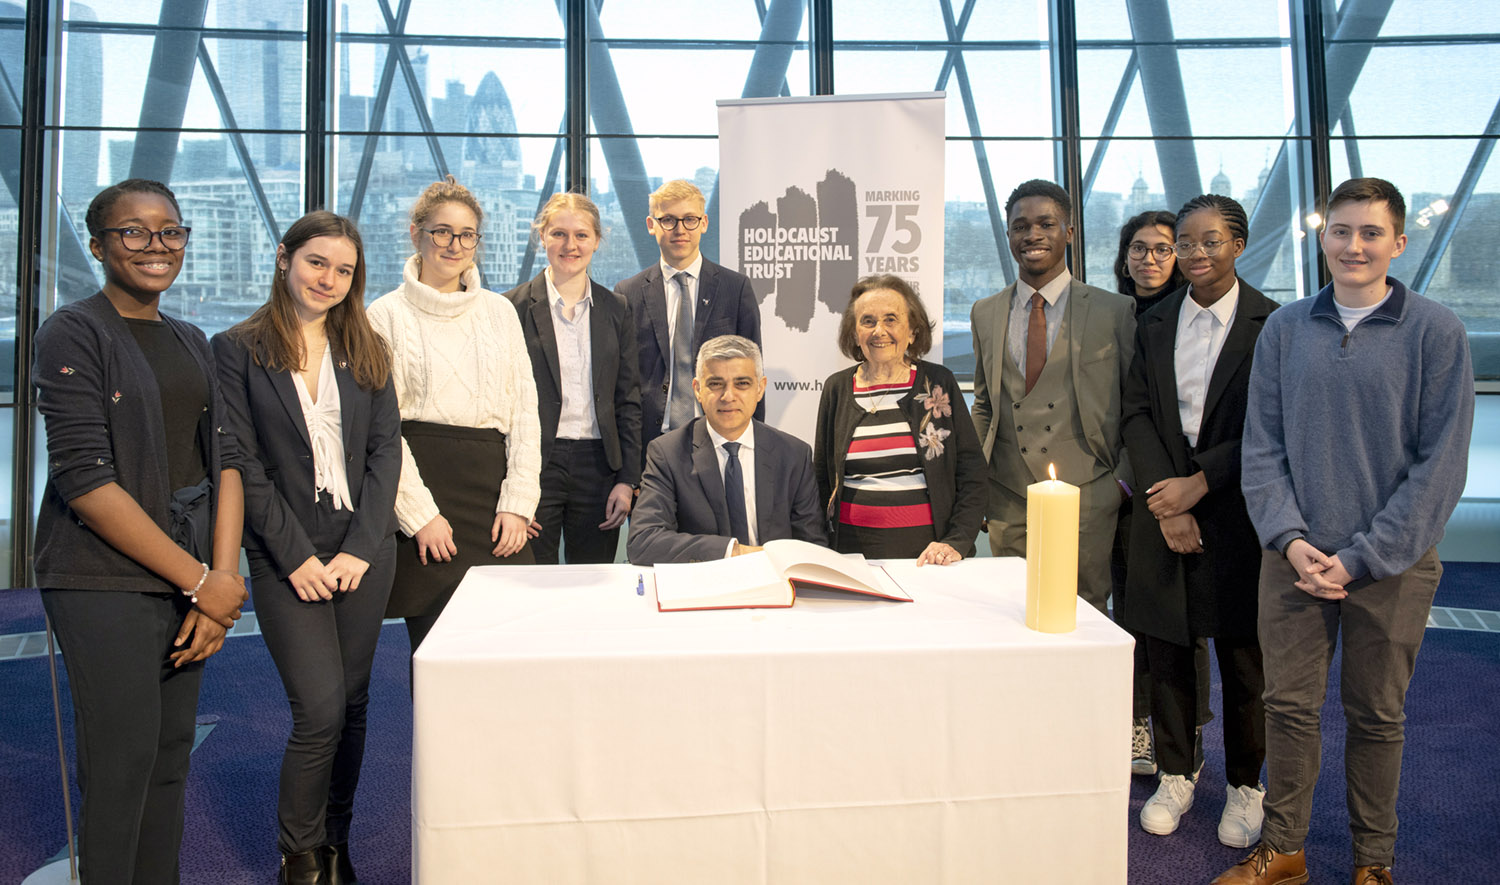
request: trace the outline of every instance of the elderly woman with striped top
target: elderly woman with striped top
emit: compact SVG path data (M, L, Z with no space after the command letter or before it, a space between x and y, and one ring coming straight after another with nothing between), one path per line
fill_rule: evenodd
M860 280L854 287L840 326L839 349L857 365L833 374L824 383L818 414L814 464L820 495L826 506L830 541L835 549L883 559L915 558L920 563L951 564L973 553L986 500L986 464L978 438L952 373L941 365L920 359L932 346L932 325L912 286L895 275L875 275Z

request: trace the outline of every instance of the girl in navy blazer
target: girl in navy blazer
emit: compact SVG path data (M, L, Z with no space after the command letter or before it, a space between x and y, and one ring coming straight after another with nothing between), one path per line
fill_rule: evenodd
M635 321L624 297L590 280L587 270L603 235L599 211L587 195L560 192L549 199L533 224L545 250L548 266L532 280L506 293L517 309L536 381L542 452L541 495L530 534L538 563L557 564L560 543L566 550L569 563L607 563L615 560L620 526L630 512L641 474L642 414Z
M84 883L177 883L187 774L204 660L218 651L246 596L238 569L242 497L235 446L222 428L222 404L206 338L198 328L159 312L160 298L179 274L189 234L172 191L157 181L130 179L101 191L86 210L90 252L103 266L104 284L100 292L57 308L36 335L34 371L47 437L48 478L36 526L35 567L41 599L64 656L76 718L78 776L82 797L78 868Z
M248 556L256 611L267 646L283 679L294 721L281 766L278 809L282 883L348 883L356 881L347 850L354 795L363 755L370 672L395 568L394 503L400 468L400 417L390 377L390 350L367 320L363 302L365 267L360 236L352 220L319 210L294 222L279 244L269 300L247 320L212 339L230 422L243 451Z

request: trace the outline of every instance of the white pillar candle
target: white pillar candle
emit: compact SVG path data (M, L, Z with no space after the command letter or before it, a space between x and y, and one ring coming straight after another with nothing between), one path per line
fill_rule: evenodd
M1049 465L1050 479L1029 485L1027 489L1027 591L1026 624L1030 629L1052 633L1069 633L1076 628L1080 488L1057 479L1054 465Z

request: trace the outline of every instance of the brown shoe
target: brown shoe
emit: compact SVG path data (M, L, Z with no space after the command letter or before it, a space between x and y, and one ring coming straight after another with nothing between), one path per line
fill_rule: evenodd
M1392 874L1389 868L1381 863L1372 865L1355 867L1351 881L1351 885L1394 885Z
M1261 841L1244 860L1214 879L1212 885L1302 885L1308 881L1304 851L1286 854L1275 851Z

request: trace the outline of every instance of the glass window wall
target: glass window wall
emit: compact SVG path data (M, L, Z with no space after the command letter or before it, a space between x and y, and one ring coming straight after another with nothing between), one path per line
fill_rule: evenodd
M423 187L450 172L478 193L487 213L482 265L488 286L504 291L542 268L528 228L542 200L560 189L587 189L602 206L607 231L594 274L609 286L657 258L643 223L648 192L668 177L697 180L715 210L718 170L716 98L810 94L815 66L842 92L947 91L945 358L961 376L970 370L968 313L972 303L1015 279L1002 222L1004 198L1019 181L1078 170L1082 254L1074 256L1074 273L1108 289L1119 223L1144 207L1174 210L1194 194L1217 190L1243 202L1253 219L1242 275L1282 302L1312 293L1323 279L1311 214L1322 191L1351 174L1388 177L1407 193L1409 245L1394 272L1457 310L1470 329L1478 378L1500 381L1500 183L1490 162L1500 128L1500 6L1455 0L1312 0L1232 5L1206 0L934 0L684 0L668 19L648 0L512 0L456 6L406 0L127 0L48 3L45 19L16 0L0 0L0 407L5 439L36 432L34 416L15 402L16 324L98 288L82 215L99 188L128 176L159 178L175 189L194 234L182 276L165 305L213 333L245 317L264 297L278 235L308 207L325 204L358 217L368 242L371 299L395 286L410 248L407 213ZM28 11L44 26L44 64L30 72L23 65ZM21 182L21 160L33 144L41 182ZM1053 109L1076 88L1077 130ZM40 253L23 257L20 233L42 230ZM703 250L718 257L717 229L710 225ZM330 48L309 68L308 46ZM1052 32L1058 22L1075 22L1073 34ZM30 101L38 129L24 128Z

